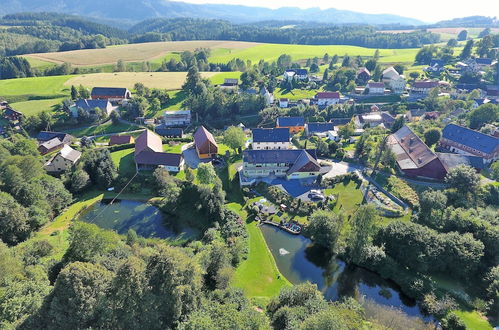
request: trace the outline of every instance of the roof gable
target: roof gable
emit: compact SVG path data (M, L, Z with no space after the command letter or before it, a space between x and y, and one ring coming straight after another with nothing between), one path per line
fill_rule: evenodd
M393 134L388 137L388 144L393 152L395 153L397 161L401 169L414 169L422 167L434 160L438 158L428 147L409 127L404 125L403 127Z
M253 138L253 142L257 143L262 142L289 142L290 136L289 129L285 128L262 128L258 129L252 129Z
M93 96L114 96L126 98L129 92L127 88L109 87L94 87L91 92L92 97Z
M137 155L144 151L148 151L161 152L163 151L161 137L155 133L147 129L136 139L135 148L135 155Z
M194 139L196 147L199 149L203 148L203 147L209 143L210 144L216 147L218 147L218 146L213 136L204 126L200 126L197 130L194 135Z
M304 117L278 117L277 120L277 126L280 127L287 127L300 126L304 126L305 122L305 121Z
M499 138L489 135L481 133L477 131L453 124L449 124L443 129L442 133L442 137L455 142L469 147L485 153L492 153L496 149L499 144Z

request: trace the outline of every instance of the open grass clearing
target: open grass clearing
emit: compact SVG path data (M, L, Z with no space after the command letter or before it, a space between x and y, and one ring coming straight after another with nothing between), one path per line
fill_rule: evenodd
M231 41L219 41L212 40L208 41L182 41L158 42L131 44L112 46L101 49L90 49L48 53L32 54L25 55L25 57L59 64L67 62L75 66L91 66L109 64L114 64L120 59L126 62L132 62L153 61L159 58L164 59L167 54L172 52L193 51L198 48L206 48L215 49L219 48L230 49L243 49L256 46L258 43Z
M489 322L487 321L485 317L481 315L476 311L457 310L453 312L465 323L467 329L480 330L492 330L493 328Z
M214 85L219 85L224 83L224 79L232 78L235 79L240 79L242 72L236 71L234 72L225 72L219 73L211 77L210 78L211 83Z
M29 95L44 96L53 96L54 99L62 94L65 95L69 95L70 87L65 86L64 83L74 76L68 75L63 76L34 77L26 78L10 79L0 80L0 96L4 97L13 96Z
M66 132L76 137L91 136L106 134L118 133L136 130L142 127L135 125L121 122L115 125L110 121L100 125L88 126L90 127L77 128L66 130Z
M134 148L129 148L131 149L127 149L111 152L111 158L114 164L118 170L119 175L123 177L129 176L135 174L136 170L134 159Z
M56 110L57 106L60 105L65 98L56 98L52 99L35 100L19 102L13 103L11 104L12 108L23 113L26 116L32 116L44 111L51 111Z
M185 72L118 72L114 73L103 73L87 74L73 77L65 82L64 86L81 85L91 88L96 86L103 87L125 87L131 89L133 89L135 83L141 82L147 87L154 88L158 88L170 90L176 90L180 89L185 81L187 73ZM201 74L203 78L210 78L216 75L216 72L203 72Z
M297 101L302 99L313 98L320 90L295 89L290 90L286 89L278 88L274 91L274 95L275 99L286 98L287 98L292 101Z

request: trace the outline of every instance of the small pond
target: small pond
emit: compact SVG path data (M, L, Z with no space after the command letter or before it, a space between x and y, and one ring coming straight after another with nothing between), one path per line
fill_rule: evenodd
M420 317L427 321L433 319L422 314L416 302L402 293L393 282L386 281L377 274L366 269L354 266L348 266L339 259L330 259L324 250L313 245L310 240L300 235L292 235L273 226L263 224L260 228L282 274L294 285L308 281L317 285L319 290L323 293L326 299L335 301L344 296L350 296L358 299L363 296L380 304L392 306L401 310L411 316Z
M199 231L186 225L174 223L166 223L160 210L156 207L150 204L142 202L127 200L115 200L111 205L109 200L103 200L88 208L80 215L79 220L86 222L95 224L102 228L113 230L120 234L126 234L130 228L135 230L138 235L148 238L159 238L164 239L168 238L179 239L184 239L195 238L199 233Z

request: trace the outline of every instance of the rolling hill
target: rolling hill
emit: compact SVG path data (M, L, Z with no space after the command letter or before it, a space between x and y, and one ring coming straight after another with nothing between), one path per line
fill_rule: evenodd
M74 14L91 17L96 17L108 20L120 20L124 23L137 22L144 19L163 17L173 18L178 17L208 18L223 19L233 22L250 22L266 20L288 20L311 21L340 24L349 23L380 24L420 25L424 22L411 18L387 14L368 14L344 10L315 8L303 9L292 7L284 7L275 10L261 7L253 7L237 5L213 4L193 4L181 2L161 0L108 0L104 1L96 0L73 1L69 0L3 0L0 9L0 15L21 12L40 12L47 11Z

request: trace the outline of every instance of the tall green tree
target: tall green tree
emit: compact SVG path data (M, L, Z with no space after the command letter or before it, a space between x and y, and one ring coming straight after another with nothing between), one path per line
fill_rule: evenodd
M232 148L236 153L239 148L241 148L245 145L246 139L246 135L242 129L242 128L234 126L230 126L224 131L223 138L223 143L231 148Z
M322 210L314 212L310 217L309 221L310 221L309 225L307 229L315 243L326 248L331 252L337 252L341 229L343 224L343 219L342 215L335 214L335 213Z
M348 259L354 262L363 262L365 255L365 249L372 244L372 241L375 231L378 214L374 206L367 204L359 207L359 208L353 216L351 220L351 231L347 242L348 248Z

